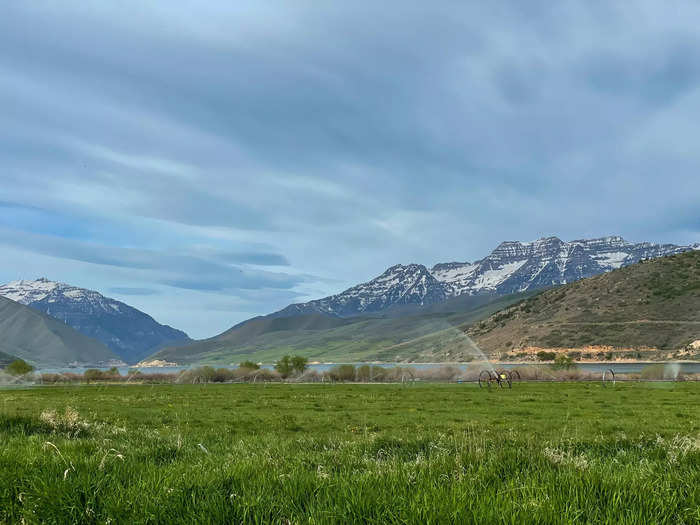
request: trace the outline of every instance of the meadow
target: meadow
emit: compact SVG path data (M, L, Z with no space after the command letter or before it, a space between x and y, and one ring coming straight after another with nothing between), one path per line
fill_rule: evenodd
M511 389L479 389L473 384L281 384L113 385L52 386L0 390L0 523L413 523L700 523L700 385L696 382L630 382L604 387L599 383L522 383Z

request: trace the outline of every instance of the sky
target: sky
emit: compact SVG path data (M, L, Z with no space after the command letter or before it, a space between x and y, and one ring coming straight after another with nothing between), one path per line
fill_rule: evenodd
M247 318L271 312L295 302L326 296L378 275L393 264L480 260L504 240L530 240L552 235L568 240L620 234L630 241L700 243L700 2L602 1L377 2L257 1L216 2L123 0L118 2L28 0L0 6L0 282L45 277L92 289L126 302L198 338L214 335Z

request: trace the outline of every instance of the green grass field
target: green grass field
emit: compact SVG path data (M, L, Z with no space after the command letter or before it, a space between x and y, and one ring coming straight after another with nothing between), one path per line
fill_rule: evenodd
M0 391L0 523L313 523L700 523L700 383L625 383L609 389L595 383L519 384L510 390L480 390L472 384L374 385L264 385L82 386Z

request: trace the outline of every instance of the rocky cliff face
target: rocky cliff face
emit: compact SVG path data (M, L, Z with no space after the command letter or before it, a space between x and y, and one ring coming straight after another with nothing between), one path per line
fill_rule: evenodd
M439 281L429 272L425 266L417 264L394 265L376 278L366 283L362 283L339 294L313 301L291 305L274 315L281 316L300 315L314 313L321 313L339 316L343 317L381 311L391 306L411 304L424 305L439 303L447 299L450 293L450 287Z
M190 338L183 332L166 325L159 324L150 316L124 303L106 297L97 292L42 278L37 280L22 280L9 283L0 287L0 295L35 309L61 321L78 331L103 343L127 363L134 363L154 352L161 345L186 341Z
M453 295L493 293L506 294L568 283L615 269L647 259L684 252L699 247L695 246L660 245L649 243L631 243L618 236L566 242L554 237L544 238L530 243L504 242L485 258L477 262L437 264L430 271L440 281L449 286Z
M489 256L474 262L455 262L438 264L429 270L420 264L395 265L373 280L353 287L339 294L305 303L294 304L272 315L285 316L321 313L343 317L383 311L391 306L404 304L425 305L438 303L454 296L487 294L502 295L564 284L619 268L642 260L699 249L700 245L680 246L669 244L631 243L618 236L566 242L554 237L543 238L532 242L502 242Z

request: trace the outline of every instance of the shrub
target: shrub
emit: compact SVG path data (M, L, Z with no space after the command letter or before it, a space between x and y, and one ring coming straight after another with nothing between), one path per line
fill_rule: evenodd
M356 370L354 365L348 364L341 365L337 365L331 368L327 373L330 378L335 381L351 381L355 380L356 374Z
M308 358L296 355L291 358L291 365L294 371L298 374L303 374L308 367Z
M452 366L440 366L417 371L417 376L422 379L433 381L450 381L455 379L462 372L459 368Z
M356 368L356 379L359 381L365 381L365 382L369 381L372 376L371 371L372 371L370 365L362 365Z
M33 371L34 367L25 361L21 359L17 359L9 364L5 369L5 372L11 375L16 376L25 375Z
M576 366L571 355L558 354L555 358L552 367L555 370L570 370Z
M538 353L537 351L537 356L538 360L543 361L550 361L554 360L556 356L555 352L539 351Z
M369 379L372 381L382 381L386 380L387 370L385 367L375 365L371 367Z
M91 381L96 381L104 379L104 374L101 370L97 369L88 369L83 373L83 377L85 381L89 383Z
M283 379L289 377L292 373L293 369L292 360L289 355L285 355L279 360L275 363L274 368L280 375Z
M223 368L215 369L209 365L196 368L181 372L177 382L182 383L199 383L222 382L232 379L234 376L230 370Z
M239 363L238 367L241 369L253 370L257 370L260 369L260 365L256 363L249 360L247 360L240 363Z

